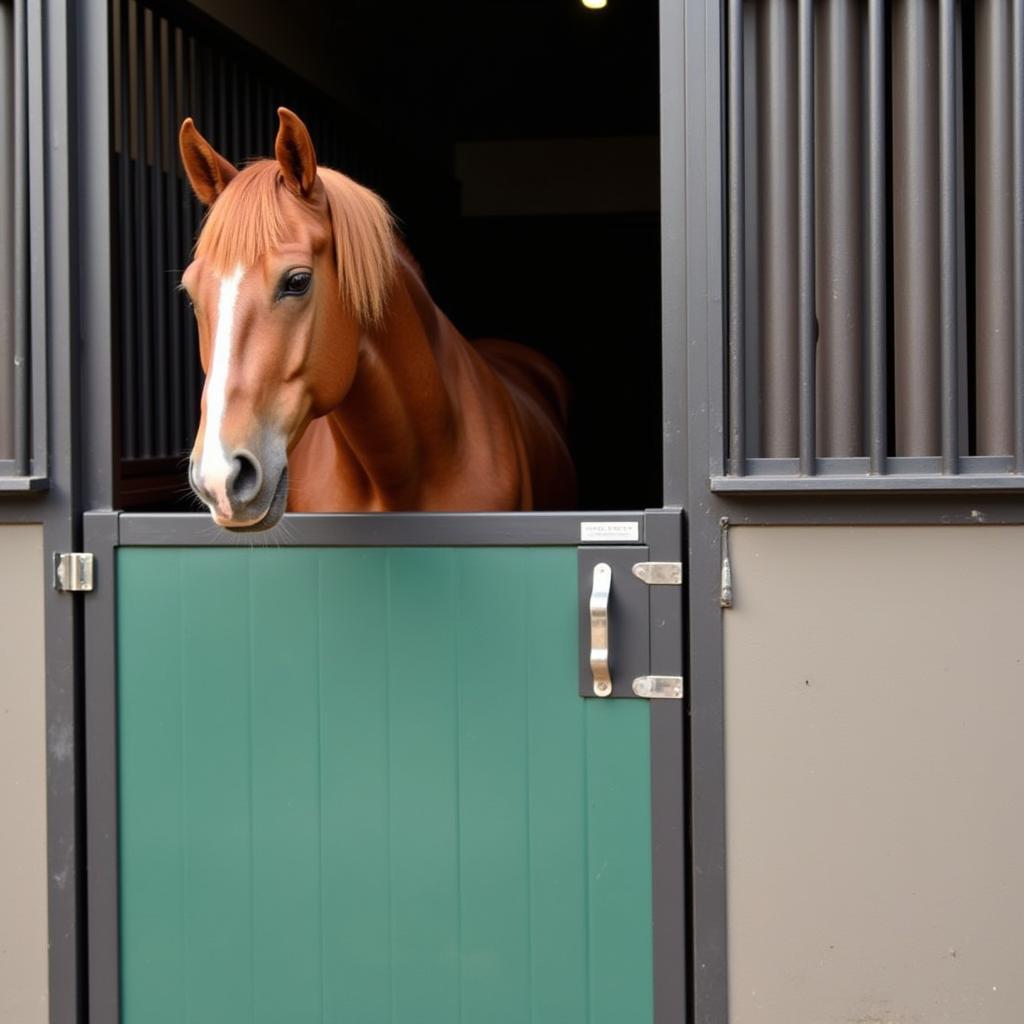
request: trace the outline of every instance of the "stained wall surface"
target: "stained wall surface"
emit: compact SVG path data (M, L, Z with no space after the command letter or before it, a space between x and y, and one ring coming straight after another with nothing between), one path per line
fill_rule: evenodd
M43 627L43 533L40 525L0 525L0 766L0 1021L22 1024L42 1024L48 1020L45 694Z
M1014 1024L1024 1019L1024 741L1024 527L749 527L731 531L736 606L725 614L728 926L731 1024L917 1024Z

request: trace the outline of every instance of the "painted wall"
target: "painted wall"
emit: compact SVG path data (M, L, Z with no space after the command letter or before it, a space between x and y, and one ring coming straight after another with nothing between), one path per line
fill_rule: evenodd
M1024 527L742 527L731 532L736 604L725 614L728 904L731 1021L735 1024L790 1024L801 1021L871 1024L1012 1024L1024 1019L1024 814Z
M0 526L0 738L0 967L0 1021L22 1024L42 1024L48 1020L45 696L43 624L43 530L39 525Z

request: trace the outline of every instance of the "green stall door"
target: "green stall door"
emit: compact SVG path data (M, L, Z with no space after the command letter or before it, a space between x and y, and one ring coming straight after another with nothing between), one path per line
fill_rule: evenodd
M252 549L122 548L118 558L121 985L124 1024L211 1022L389 1024L648 1024L652 1017L649 712L646 702L581 700L577 694L577 574L575 549Z

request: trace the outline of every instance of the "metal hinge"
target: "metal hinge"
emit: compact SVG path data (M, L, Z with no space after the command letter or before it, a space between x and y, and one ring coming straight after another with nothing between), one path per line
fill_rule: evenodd
M648 675L635 678L632 685L635 696L651 699L682 699L684 691L684 682L682 677L678 676Z
M640 562L633 565L632 570L633 575L649 585L682 585L682 562Z
M94 588L94 557L93 553L78 552L54 553L54 567L53 586L58 592L91 592Z
M633 680L632 689L636 696L649 699L682 699L684 690L684 679L679 676L653 675L639 676ZM635 563L632 568L633 575L644 583L653 586L671 585L678 586L682 584L682 562L663 561Z

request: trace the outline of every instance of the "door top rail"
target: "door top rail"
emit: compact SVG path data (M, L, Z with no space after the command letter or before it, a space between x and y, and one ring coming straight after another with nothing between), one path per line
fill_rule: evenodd
M123 513L118 516L118 537L120 546L211 546L234 547L370 546L575 546L584 543L645 543L645 512L580 512L453 513L289 514L275 527L263 533L231 533L215 527L207 514L179 513ZM606 532L591 542L583 524L636 524L636 531L621 531L621 540Z

